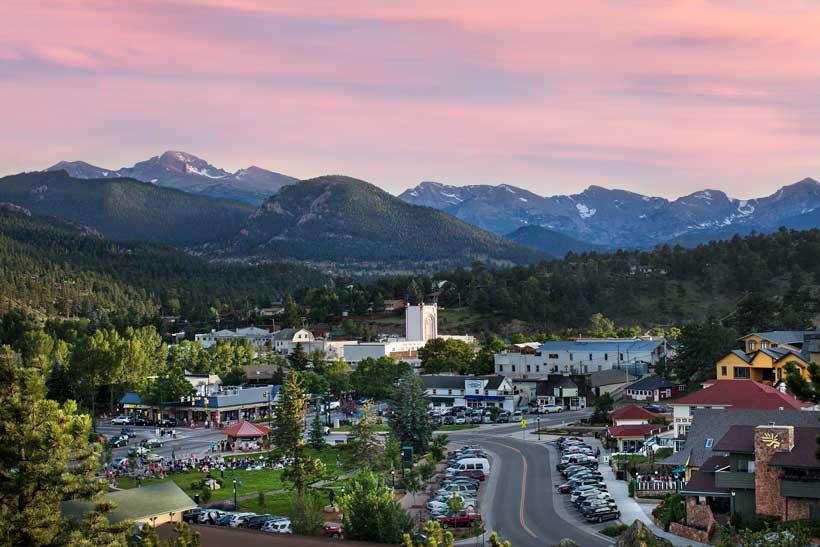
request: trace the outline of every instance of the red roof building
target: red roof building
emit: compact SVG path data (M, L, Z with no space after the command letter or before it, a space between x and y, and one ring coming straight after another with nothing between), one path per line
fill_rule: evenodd
M675 429L675 436L680 439L685 437L692 420L692 409L699 408L706 408L752 410L800 410L812 406L799 400L789 393L769 385L749 380L715 380L704 383L703 389L667 403L673 407L673 418Z
M640 406L634 405L628 405L619 408L609 413L609 417L615 425L626 425L642 423L646 423L659 416L651 412Z
M670 428L666 425L660 424L647 424L619 425L613 425L608 428L609 437L616 440L618 452L637 452L641 450L647 439Z
M239 439L248 440L266 440L270 432L269 428L265 426L245 421L239 421L224 430L223 432L228 438L229 442L235 442Z

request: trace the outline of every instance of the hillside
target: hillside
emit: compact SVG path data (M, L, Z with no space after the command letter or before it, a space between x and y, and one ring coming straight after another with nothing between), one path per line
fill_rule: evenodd
M19 307L51 315L82 316L113 314L135 318L151 318L161 312L183 312L189 319L210 320L213 316L212 307L219 308L224 305L266 305L286 292L304 287L319 286L327 281L326 277L313 270L293 264L276 264L257 266L211 264L172 248L143 243L122 244L105 240L95 233L52 218L44 218L3 205L0 209L0 312Z
M253 210L251 206L237 202L200 196L125 178L86 180L73 178L64 171L26 173L0 178L0 202L8 202L25 208L36 214L50 216L91 227L110 239L123 240L138 240L180 246L196 245L212 240L229 238L236 234Z
M285 258L314 261L402 265L409 264L430 268L450 264L467 264L477 260L504 263L531 262L543 258L542 254L471 226L443 212L430 208L411 205L364 181L342 176L326 176L284 187L279 194L267 200L251 218L240 234L216 250L224 257ZM214 251L214 246L207 246L208 251Z
M567 253L604 252L611 250L606 247L582 242L559 232L539 226L524 226L505 236L511 241L540 250L553 258L563 258Z

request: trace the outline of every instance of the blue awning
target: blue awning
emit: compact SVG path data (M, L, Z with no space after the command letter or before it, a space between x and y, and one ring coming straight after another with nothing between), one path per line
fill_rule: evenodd
M465 395L465 400L470 401L484 401L482 400L491 401L504 401L506 397L502 396L495 396L473 395Z

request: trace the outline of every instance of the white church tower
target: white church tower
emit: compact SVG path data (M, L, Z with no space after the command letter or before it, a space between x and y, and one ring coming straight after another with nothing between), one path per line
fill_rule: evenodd
M405 338L409 341L427 341L438 337L437 326L437 304L427 304L421 303L417 305L407 305L405 318L406 328Z

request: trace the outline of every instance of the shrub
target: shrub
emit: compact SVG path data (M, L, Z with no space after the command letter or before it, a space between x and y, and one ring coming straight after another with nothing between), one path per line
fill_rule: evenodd
M631 479L628 484L628 493L630 497L634 497L635 495L636 485L636 481L633 479Z
M600 530L600 534L601 533L609 537L617 537L621 535L624 531L628 529L628 526L625 524L614 525L608 526Z
M665 496L662 502L652 511L652 515L663 524L664 530L668 531L672 522L683 522L686 517L686 511L684 499L680 494L675 493Z

